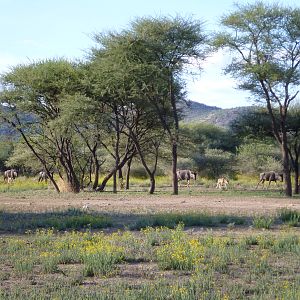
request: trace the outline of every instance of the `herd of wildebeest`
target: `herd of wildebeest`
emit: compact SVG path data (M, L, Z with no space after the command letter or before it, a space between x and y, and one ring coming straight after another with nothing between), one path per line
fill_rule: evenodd
M260 176L259 181L256 186L256 190L261 183L263 187L266 180L268 183L268 187L266 188L269 188L271 182L274 181L277 186L277 181L283 181L283 173L278 173L274 171L270 171L268 172L264 172L260 173ZM190 170L178 170L177 173L177 177L179 182L183 180L187 180L187 186L189 186L190 182L191 179L196 180L197 173ZM217 181L216 188L221 189L227 189L227 187L229 183L229 179L223 176L217 179Z
M9 183L13 182L18 176L18 174L17 170L13 169L8 169L10 170L6 170L3 175L4 175L4 182ZM43 181L47 182L48 177L46 172L44 171L40 171L38 175L38 182L42 182Z
M272 181L277 185L277 181L283 181L283 173L279 173L274 171L270 171L268 172L264 172L260 173L259 181L256 186L256 190L261 183L264 188L265 181L269 182L267 187L268 189ZM181 181L187 181L187 187L191 186L190 185L190 179L196 181L197 173L193 171L189 170L178 170L177 175L179 186ZM18 176L17 170L13 169L9 169L4 172L4 182L9 183L13 182ZM221 189L226 189L229 184L229 179L223 176L217 179L216 188ZM46 171L40 171L37 178L38 182L43 182L43 181L47 182L48 177Z

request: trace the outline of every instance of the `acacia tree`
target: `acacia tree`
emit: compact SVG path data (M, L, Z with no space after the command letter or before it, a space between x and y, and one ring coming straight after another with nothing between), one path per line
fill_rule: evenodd
M268 113L266 109L252 109L250 112L243 114L238 118L231 124L231 128L234 135L238 136L244 139L252 139L261 141L267 138L270 138L274 139L274 136L272 132L272 124ZM299 195L299 170L300 148L300 106L292 106L289 111L289 116L286 121L287 138L288 146L288 151L290 160L291 168L294 172L294 193ZM274 115L278 123L280 119L280 113L277 111ZM265 148L265 153L272 153L272 151L268 150L267 144Z
M140 79L140 85L144 94L148 105L154 109L162 127L168 135L172 151L172 174L173 194L178 195L178 182L176 173L177 169L177 151L179 139L179 130L180 110L178 105L180 101L184 100L185 93L183 75L188 65L198 63L205 58L207 51L206 45L207 39L203 32L203 22L186 19L180 17L170 18L162 17L164 18L141 18L132 23L131 27L127 32L130 42L130 50L132 54L128 59L138 67L142 72Z
M119 174L119 179L123 181L122 174L122 169L126 162L132 158L136 153L133 143L130 137L124 134L124 123L128 116L128 108L130 105L130 100L131 96L128 88L130 81L126 80L127 76L122 65L118 60L118 56L123 54L119 47L115 45L116 38L110 34L98 36L96 39L99 47L92 49L90 60L88 67L88 78L90 86L88 94L92 100L94 107L94 111L93 115L98 116L105 109L106 115L106 121L102 129L104 136L101 140L101 145L113 158L115 162L114 166L106 176L96 190L103 191L108 180L113 176L113 192L117 193L117 174Z
M125 135L132 143L150 179L150 186L149 193L154 193L155 189L155 176L158 161L160 141L164 133L161 123L157 119L157 112L148 101L150 87L155 85L156 89L155 95L162 94L166 91L167 82L165 77L151 76L154 74L153 68L146 64L141 63L136 54L138 52L132 36L133 35L126 31L119 34L111 33L95 37L102 49L94 50L94 58L93 67L101 64L97 68L97 79L101 78L100 83L96 87L97 91L101 85L101 91L106 105L111 107L112 115L112 123L118 136ZM161 73L160 68L155 67L155 71ZM117 151L114 156L117 157Z
M179 138L179 124L180 116L178 103L184 99L184 82L182 75L187 65L204 58L206 51L203 46L207 42L202 30L202 23L187 19L177 18L142 18L133 22L128 30L124 30L120 34L114 33L95 35L95 39L98 43L99 49L93 51L95 57L109 64L109 68L102 64L100 72L104 75L100 82L106 82L106 88L102 87L102 93L107 90L113 104L116 100L124 106L133 101L145 101L144 107L149 106L150 110L156 114L157 120L160 125L168 134L172 150L173 193L178 195L178 183L176 174L177 168L177 150ZM147 172L153 178L149 168ZM147 169L146 164L143 166Z
M88 184L92 183L92 189L95 190L98 186L99 183L100 167L106 160L100 156L103 156L103 149L102 145L106 137L106 133L104 129L107 125L109 112L104 104L99 106L95 110L95 105L94 100L88 97L87 96L86 84L84 83L86 95L77 95L68 97L61 107L62 117L64 119L64 123L68 124L73 130L75 136L77 136L81 143L81 149L87 151L86 164L85 168L88 169L89 180ZM85 170L83 167L82 169L82 175Z
M0 100L6 109L1 110L0 117L20 134L26 144L39 161L47 173L56 190L60 191L51 171L53 165L57 167L58 171L63 170L68 188L74 192L79 192L80 188L80 184L76 172L74 157L74 148L72 142L72 135L67 124L62 121L60 106L67 96L74 95L80 92L81 88L79 72L76 65L62 59L50 60L36 62L28 65L20 65L15 67L9 72L3 75L1 79L2 87L2 91L0 95Z
M220 22L224 27L224 31L216 35L215 44L217 47L229 49L234 56L231 63L226 69L226 72L237 78L240 83L238 88L250 91L254 95L256 100L265 104L272 122L272 128L273 134L281 148L284 175L285 179L285 192L286 196L292 196L292 190L288 149L287 126L288 111L291 103L297 97L300 80L300 9L287 8L276 4L272 5L265 4L261 1L252 4L242 5L237 5L236 11L222 17ZM275 112L279 110L280 117L278 122L275 117Z

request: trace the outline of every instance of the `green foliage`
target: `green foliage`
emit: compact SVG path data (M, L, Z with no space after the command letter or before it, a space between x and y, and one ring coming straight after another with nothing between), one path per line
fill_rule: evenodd
M279 213L279 218L286 224L290 226L299 226L300 224L300 212L286 208L282 209L281 209Z
M36 157L28 147L23 142L19 141L15 146L13 151L5 163L7 167L11 166L15 166L18 170L22 170L24 173L29 174L37 174L42 168L41 164Z
M290 51L297 43L297 37L299 34L298 20L300 13L300 9L281 6L277 4L267 4L261 1L250 4L236 5L236 11L228 13L221 18L221 23L224 27L224 31L216 36L214 44L218 47L227 47L235 51L236 56L226 70L240 80L240 88L248 90L257 95L261 96L264 94L262 82L271 84L267 88L269 95L274 96L270 93L270 89L276 90L277 96L283 96L284 92L280 85L285 82L292 86L298 82L299 78L299 73L296 65L290 66L286 61L295 62L299 60L299 52L296 56ZM251 47L251 45L256 45L256 47ZM278 58L278 53L282 54Z
M229 299L243 299L247 297L251 299L298 299L300 294L300 284L297 272L297 259L299 255L300 243L299 235L285 232L248 235L241 235L206 233L186 232L182 224L173 229L161 228L157 229L149 228L141 232L132 233L125 231L112 233L68 232L56 234L53 230L42 231L24 236L4 236L0 245L1 261L0 259L1 276L0 298L7 299L88 299L163 299L194 300L203 298L220 300ZM73 251L75 259L57 264L58 260L62 262L62 253ZM239 275L238 285L236 281L237 271Z
M254 228L260 229L264 228L265 229L270 229L271 227L274 222L274 218L273 217L257 216L253 218L253 224Z
M175 229L170 239L169 243L161 246L157 251L157 258L159 267L164 270L170 270L168 269L177 270L194 270L203 260L204 250L200 242L196 239L191 240L187 240L183 232L183 227L180 223Z
M13 143L8 141L3 141L1 138L0 143L0 170L4 170L6 163L6 162L9 158L13 150ZM9 166L14 166L14 164L13 164Z
M181 129L183 137L191 143L195 147L196 151L203 153L207 149L217 149L222 150L228 152L235 152L235 149L238 143L238 141L232 134L229 130L211 124L201 123L193 123L189 124L183 124Z
M167 213L162 214L157 214L150 216L145 216L139 219L136 223L131 226L132 229L139 229L149 227L161 227L161 226L170 228L174 228L182 223L186 226L207 226L211 227L218 226L222 224L227 224L234 223L238 225L244 224L246 222L243 217L223 215L214 215L203 213L189 213L185 214Z
M198 154L194 156L197 166L198 170L205 176L209 178L214 179L224 175L230 177L234 176L235 172L234 170L235 160L234 154L217 149L207 149L204 154Z
M178 157L178 161L177 163L178 169L187 170L196 170L197 168L197 166L194 160L192 159L194 158L189 158L181 157L182 156Z
M76 230L91 228L103 228L111 226L111 221L109 217L99 215L91 213L86 213L80 210L76 209L68 209L70 210L60 212L34 213L23 214L19 213L8 213L0 211L1 220L0 221L0 230L9 231L15 231L24 232L28 230L33 230L39 228L53 228L57 230L63 230L78 229Z
M277 171L277 172L282 170L282 167L280 159L280 149L273 143L267 141L263 142L259 141L251 140L246 143L240 146L237 151L238 152L237 159L237 167L239 172L245 174L258 174L261 172L272 170Z

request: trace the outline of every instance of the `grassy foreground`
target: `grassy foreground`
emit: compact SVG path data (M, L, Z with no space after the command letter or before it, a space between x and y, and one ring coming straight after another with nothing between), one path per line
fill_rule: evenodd
M276 236L270 232L264 232L235 236L229 232L221 237L208 232L200 235L182 230L184 225L180 224L173 230L165 227L148 227L138 232L120 231L108 234L101 232L93 233L89 231L81 232L56 232L51 229L41 230L18 237L14 236L2 237L0 241L0 299L273 299L300 299L300 234L290 229L281 231Z
M196 299L264 299L300 299L300 234L298 229L300 224L300 211L284 209L274 215L231 215L200 212L165 212L149 214L139 213L126 215L93 211L84 211L78 207L65 210L39 211L12 209L8 211L0 210L0 299L137 299ZM47 185L25 180L16 181L10 185L0 185L0 191L6 196L13 207L15 199L29 199L33 196L38 199L40 194L50 194L47 200L62 196L66 203L72 200L70 195L54 195ZM280 198L280 188L271 191L253 190L254 182L232 181L228 191L215 191L214 182L201 181L201 190L199 185L180 191L188 196L203 193L223 194L229 197L251 194L263 196L273 194ZM147 182L133 182L138 190L132 194L147 190ZM168 186L160 181L159 190L162 202ZM209 228L218 228L220 233L212 232ZM82 195L72 195L75 199ZM183 223L189 228L185 231ZM205 230L197 230L202 226Z

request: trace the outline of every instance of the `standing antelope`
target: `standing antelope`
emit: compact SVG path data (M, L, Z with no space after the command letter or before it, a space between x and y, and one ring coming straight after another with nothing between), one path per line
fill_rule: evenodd
M46 172L44 171L40 171L39 173L38 182L42 182L45 181L47 183L48 176Z
M4 182L10 183L11 182L18 176L17 171L14 169L9 169L11 170L6 170L4 173Z
M179 183L182 180L187 180L187 187L189 187L190 183L190 179L196 180L197 173L190 170L179 170L176 172L178 181Z
M227 189L227 184L228 186L229 182L225 177L222 177L218 179L217 182L216 188L223 189L223 188Z
M277 182L278 180L282 182L283 180L283 175L282 173L278 173L273 171L268 171L270 172L266 172L260 173L260 179L256 187L256 190L261 182L263 187L264 187L264 182L267 181L269 182L267 189L269 188L271 181L274 181L277 187Z

